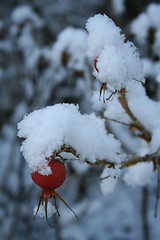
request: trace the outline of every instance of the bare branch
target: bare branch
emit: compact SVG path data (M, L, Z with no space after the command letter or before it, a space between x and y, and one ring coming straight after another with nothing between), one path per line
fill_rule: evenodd
M117 90L116 90L110 94L110 96L108 98L105 99L108 101L108 100L113 100L114 97L117 92ZM112 97L113 97L113 98ZM112 98L112 99L111 99Z
M104 165L104 166L108 165L108 168L115 168L115 167L117 164L120 168L121 169L125 167L129 167L142 162L152 162L156 165L160 163L160 155L157 155L159 151L160 148L160 146L156 152L151 154L147 154L144 156L142 156L128 157L127 160L123 161L119 163L110 161L111 160L101 159L102 160L97 159L95 162L91 162L87 159L86 159L83 161L92 166L100 165ZM54 152L55 156L56 156L63 152L72 153L78 160L79 156L78 154L77 154L75 149L70 146L61 146L63 147L59 150ZM67 160L65 159L64 159L65 161ZM118 153L117 154L118 156Z
M110 177L110 175L107 176L102 178L100 178L100 180L104 180Z
M131 111L128 105L128 103L126 97L126 91L125 89L121 89L119 98L118 99L121 104L121 105L125 111L131 119L133 121L134 125L135 128L141 132L142 133L137 135L141 138L142 138L148 142L152 141L151 140L151 133L146 129L142 123L137 120L137 119ZM132 128L131 129L132 131Z
M113 121L120 124L128 126L130 126L130 124L128 123L123 122L118 120L106 117L103 118L110 121Z

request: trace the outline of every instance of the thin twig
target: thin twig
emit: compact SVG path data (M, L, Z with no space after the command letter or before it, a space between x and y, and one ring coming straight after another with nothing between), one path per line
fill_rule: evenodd
M102 178L100 178L100 180L104 180L110 177L110 175L107 176Z
M87 164L93 166L100 165L104 165L104 166L108 165L108 168L115 168L116 165L119 165L121 169L125 167L129 167L142 162L152 162L154 163L156 156L156 160L159 164L160 159L160 155L157 155L159 151L160 147L159 147L157 151L153 153L149 154L147 154L144 156L138 156L127 158L127 160L123 161L121 163L113 162L109 161L111 160L101 159L102 160L97 159L96 161L92 162L87 159L84 160ZM58 154L64 152L71 153L78 159L79 159L79 155L77 154L75 149L70 146L62 146L62 148L56 152L55 150L54 154ZM118 156L118 153L117 154Z
M48 216L47 208L48 202L48 198L44 199L45 201L45 214L47 223L50 227L55 228L54 226L49 223Z
M131 119L134 123L134 126L142 133L137 135L142 138L148 142L152 141L151 140L151 134L144 126L141 122L139 122L130 109L128 105L128 103L126 97L126 91L125 89L121 89L119 98L118 99L121 104L121 105L127 114Z
M133 78L134 80L140 83L141 83L144 87L145 83L137 79Z
M60 212L59 214L58 206L56 202L56 198L57 197L53 196L54 201L54 205L58 215L60 218Z
M99 100L100 100L102 92L103 89L103 101L105 104L105 92L107 84L105 82L101 84L100 91Z
M34 221L39 210L43 197L41 195L39 198L38 206L35 214L33 218L33 222Z
M110 99L113 100L113 99L115 95L117 92L117 90L113 91L115 92L112 92L108 98L106 98L107 101L110 100ZM112 96L113 96L113 98L111 99Z
M110 121L113 121L120 124L128 126L130 126L130 124L128 123L123 122L118 120L106 117L103 118Z
M56 196L69 208L75 216L77 219L77 216L75 212L73 210L64 200L55 190L54 192L55 196Z

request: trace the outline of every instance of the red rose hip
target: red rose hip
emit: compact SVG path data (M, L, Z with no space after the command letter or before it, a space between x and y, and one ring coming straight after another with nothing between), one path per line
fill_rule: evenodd
M32 173L31 174L32 179L36 185L37 184L40 188L41 186L42 190L40 194L37 210L34 216L33 220L35 220L37 214L42 203L42 206L44 202L45 212L46 218L48 225L54 228L55 227L51 225L48 220L47 214L47 210L48 200L53 198L55 207L57 213L60 217L60 214L58 210L58 207L56 203L56 197L60 199L74 214L77 218L77 216L75 213L68 205L64 200L55 190L55 189L59 187L64 183L66 176L66 169L64 163L63 163L59 160L55 159L52 155L51 157L51 161L48 164L48 165L51 169L51 174L47 175L43 175L37 171Z
M61 186L65 180L66 176L66 170L65 166L61 161L57 160L51 160L48 165L51 169L52 173L48 175L42 175L41 173L37 172L35 172L31 173L32 180L39 186L44 190L53 190Z

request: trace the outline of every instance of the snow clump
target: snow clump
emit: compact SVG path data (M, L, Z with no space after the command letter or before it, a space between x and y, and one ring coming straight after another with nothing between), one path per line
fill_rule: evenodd
M55 150L61 149L62 146L70 146L75 149L80 161L90 160L88 161L94 162L98 159L101 160L105 159L109 161L113 161L116 162L120 161L120 156L117 154L120 153L120 142L114 138L112 134L107 134L105 127L105 121L97 117L93 114L87 115L80 113L78 107L72 104L56 104L56 105L47 107L41 110L37 110L26 116L24 118L18 125L18 137L26 139L22 142L21 149L22 153L30 168L32 172L37 171L44 175L49 175L51 172L51 170L46 159L50 157Z
M150 183L154 173L153 170L153 166L152 162L147 162L149 163L139 163L135 165L130 167L126 173L124 175L123 179L127 185L134 186L145 186L149 184Z
M97 59L97 65L98 71L94 71L95 77L103 83L107 83L109 88L112 90L120 90L124 88L128 89L130 82L138 80L139 81L144 82L143 70L143 66L140 58L136 48L133 43L129 41L125 42L125 36L121 33L121 29L115 25L115 24L108 16L99 14L93 17L89 18L87 22L86 27L89 33L87 43L88 41L88 56L93 59Z
M120 170L118 166L117 166L114 168L108 168L108 166L106 166L103 171L101 175L101 181L100 186L101 190L104 195L112 193L114 190L120 174Z

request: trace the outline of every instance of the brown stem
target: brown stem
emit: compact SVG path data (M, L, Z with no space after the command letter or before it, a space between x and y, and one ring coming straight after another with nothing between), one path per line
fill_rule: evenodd
M70 208L72 207L69 207L69 206L59 194L58 194L55 190L53 194L52 192L52 196L54 193L54 196L58 197L68 208L72 211L76 218L77 218L77 216L75 212Z
M48 198L46 198L45 201L45 211L46 219L47 223L50 227L55 228L54 226L49 223L48 218L47 208L48 202Z
M101 178L100 179L100 180L104 180L109 178L110 176L109 174L108 176Z
M85 162L88 164L93 166L98 165L108 165L108 168L113 168L117 165L121 166L120 167L120 168L129 167L134 165L138 163L145 162L153 162L153 164L157 164L156 165L160 163L160 155L158 155L158 153L160 149L160 146L157 151L151 154L147 154L144 156L138 156L129 158L125 161L119 162L121 163L113 162L112 162L108 160L104 159L100 160L98 158L95 162L91 162L87 159L85 159ZM55 154L65 152L72 153L78 160L79 156L76 152L76 150L70 146L62 146L62 148L58 151L53 154ZM118 156L118 153L117 154Z
M59 213L57 204L56 203L56 198L57 197L53 196L54 201L54 205L58 215L60 218L60 213Z
M34 221L39 210L41 203L43 199L43 196L40 195L37 209L35 214L33 218L33 222Z
M126 98L125 89L123 89L119 92L120 94L120 95L118 99L121 104L123 108L129 116L133 122L136 122L137 120L135 116L133 114L129 108L128 103Z
M94 162L90 162L89 160L85 160L86 163L93 166L98 165L107 165L112 168L113 166L113 169L116 164L115 162L111 162L106 160L97 160Z
M105 104L105 94L106 86L107 84L105 82L101 84L100 91L99 100L100 100L102 92L103 89L103 101Z
M112 95L113 96L112 101L114 97L117 92L117 90L113 91L115 92L112 92L108 98L106 98L107 101L111 99Z
M108 165L108 168L113 168L117 165L120 165L120 169L124 168L125 167L129 167L142 162L154 162L155 159L155 155L154 157L152 153L151 155L140 156L134 157L125 161L120 162L122 163L111 162L104 160L97 160L94 162L93 163L87 160L85 162L88 164L93 166L98 165ZM159 162L160 160L160 155L158 156L156 156L156 158L157 158Z
M118 120L106 117L104 117L104 119L118 123L123 125L130 126L130 124L128 123L123 122Z
M137 120L137 119L131 111L128 105L127 99L126 98L125 89L123 89L120 92L119 91L120 95L118 99L121 104L121 105L125 111L131 119L133 121L134 125L134 127L140 131L142 133L138 135L138 136L142 138L148 142L152 141L151 140L151 133L146 129L142 123Z

